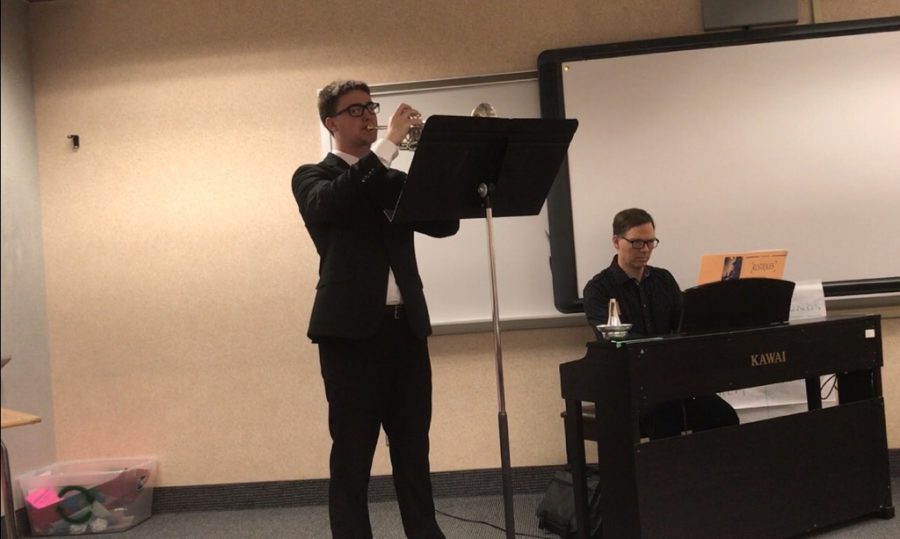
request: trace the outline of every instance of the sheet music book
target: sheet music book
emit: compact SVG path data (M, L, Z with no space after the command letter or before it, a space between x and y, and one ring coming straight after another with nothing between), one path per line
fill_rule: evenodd
M779 250L767 250L710 254L704 255L701 259L700 271L697 284L704 284L719 281L750 278L760 278L783 279L787 250Z

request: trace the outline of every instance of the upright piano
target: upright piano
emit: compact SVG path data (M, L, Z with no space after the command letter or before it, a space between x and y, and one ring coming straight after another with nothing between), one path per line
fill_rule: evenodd
M584 403L594 403L599 482L603 538L770 538L795 536L866 515L893 517L884 405L880 373L883 359L880 315L836 317L733 331L617 342L588 343L586 357L560 365L562 395L566 404L565 427L567 454L573 477L579 538L588 538L588 493L586 484ZM641 440L639 418L658 403L791 380L806 380L808 408L805 412L658 440ZM839 404L822 409L819 391L819 376L836 374Z

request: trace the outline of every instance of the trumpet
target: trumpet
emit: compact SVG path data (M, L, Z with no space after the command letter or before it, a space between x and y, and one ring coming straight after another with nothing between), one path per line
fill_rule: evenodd
M397 147L401 150L415 151L419 141L424 125L424 120L422 126L411 126L407 134ZM367 126L368 131L377 130L385 130L389 127L385 125L371 125Z
M406 136L397 147L402 150L415 151L418 145L425 123L424 119L421 125L412 126ZM480 103L471 111L471 116L476 117L486 117L490 118L497 117L496 109L489 103ZM370 125L366 128L371 131L374 130L386 130L389 126L381 125Z

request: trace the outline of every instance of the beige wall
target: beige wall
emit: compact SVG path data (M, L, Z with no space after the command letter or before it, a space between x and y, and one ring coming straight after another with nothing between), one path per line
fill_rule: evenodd
M41 208L33 91L26 36L27 5L20 0L2 0L2 45L0 49L2 56L2 131L0 135L2 179L2 255L0 259L2 278L0 329L0 354L14 358L2 371L2 406L40 416L45 420L39 424L4 430L1 436L10 453L10 468L13 475L54 462L56 456L50 358L48 343L47 311L41 227Z
M381 83L532 70L542 49L701 33L700 1L654 0L577 1L329 2L234 0L58 0L30 5L30 31L35 87L57 444L59 459L154 454L161 460L161 485L180 485L326 477L329 445L324 397L315 347L304 336L316 280L317 258L290 193L289 178L299 164L320 160L320 140L314 101L316 89L333 78L350 77ZM431 342L435 384L432 462L436 471L499 466L492 336L484 333L434 337ZM513 466L556 464L564 461L557 364L583 356L587 327L505 332L504 351ZM816 2L819 22L900 14L900 1L841 2ZM900 384L900 326L892 320L886 344L888 399ZM892 446L900 445L897 407L889 408ZM378 450L373 474L390 473L384 446ZM80 134L82 149L73 153L66 135ZM810 4L801 1L802 22L809 22Z

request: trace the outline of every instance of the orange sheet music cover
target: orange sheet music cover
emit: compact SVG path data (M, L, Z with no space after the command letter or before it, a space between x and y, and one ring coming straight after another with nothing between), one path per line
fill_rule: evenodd
M700 272L697 284L704 284L716 281L735 279L754 278L762 278L783 279L784 267L787 254L787 250L763 250L761 251L754 251L704 255L701 260Z

